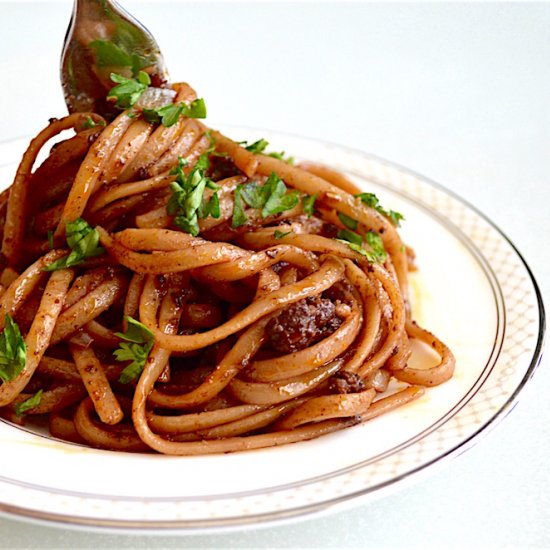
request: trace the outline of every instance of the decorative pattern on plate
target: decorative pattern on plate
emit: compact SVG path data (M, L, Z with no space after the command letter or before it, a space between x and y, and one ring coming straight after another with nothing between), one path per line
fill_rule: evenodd
M458 358L457 374L451 382L428 391L426 397L389 416L316 440L280 448L214 457L164 457L153 455L125 455L73 446L0 422L0 437L5 463L0 481L0 510L23 517L100 528L200 531L218 530L252 523L281 521L356 503L358 498L374 497L427 469L437 462L466 450L480 434L510 411L521 389L534 372L540 358L544 329L544 313L540 294L528 267L509 240L482 214L449 191L408 170L360 152L333 145L286 135L232 128L229 134L248 138L267 137L275 149L281 146L299 158L323 161L343 171L367 190L374 190L385 203L406 213L403 234L418 252L421 276L416 288L420 297L414 312L426 326L448 341ZM24 142L0 143L0 179L10 181ZM155 483L136 488L134 480L145 467L155 473ZM47 474L33 473L32 465L46 462L54 466ZM441 248L423 244L425 233ZM87 480L69 473L85 468Z

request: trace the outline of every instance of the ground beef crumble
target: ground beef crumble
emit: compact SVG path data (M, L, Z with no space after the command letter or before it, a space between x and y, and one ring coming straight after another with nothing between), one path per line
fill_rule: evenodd
M342 394L353 393L357 393L365 390L366 388L365 384L360 375L345 371L341 371L332 376L329 381L329 389L334 393Z
M285 309L267 324L267 331L270 347L276 351L284 354L299 351L317 342L331 334L341 325L342 321L336 314L336 306L331 300L317 296L307 298L296 303Z

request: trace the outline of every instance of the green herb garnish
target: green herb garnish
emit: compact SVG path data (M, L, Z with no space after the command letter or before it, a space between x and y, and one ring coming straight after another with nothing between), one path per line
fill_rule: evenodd
M298 204L299 198L299 194L297 190L288 191L286 185L273 171L264 184L260 185L254 181L237 187L235 194L232 227L236 228L246 223L247 219L244 209L245 202L252 208L261 210L261 214L263 218L292 209Z
M249 145L245 145L245 149L255 154L264 152L267 147L269 144L269 142L262 138ZM248 143L245 141L246 142L241 142L244 144Z
M295 158L291 156L285 157L285 151L280 151L282 152L275 152L267 153L267 156L283 161L291 165L295 165Z
M111 73L110 77L112 81L118 84L111 89L107 97L109 99L115 99L117 107L124 109L132 107L151 83L149 75L143 71L139 71L136 79L123 77L123 76L115 73Z
M43 268L44 271L52 271L71 267L79 264L87 258L98 256L106 251L99 245L99 232L93 228L82 218L78 218L73 222L68 222L66 226L66 240L68 245L72 251L66 256Z
M180 157L178 166L170 172L177 176L175 181L171 183L172 195L169 200L167 207L168 214L174 216L174 224L184 231L194 236L199 235L199 228L198 221L199 217L205 217L209 214L219 218L219 199L217 195L218 186L204 175L209 166L208 155L202 154L189 174L185 175L182 168L188 163ZM203 197L206 187L212 188L215 192L209 202L205 206Z
M353 243L361 247L363 241L362 237L358 234L352 231L345 229L338 231L337 236L338 239L344 241Z
M262 188L263 190L262 196L267 199L266 200L262 210L262 217L266 217L292 209L298 204L299 198L299 193L295 190L287 192L286 185L273 171Z
M86 120L83 125L84 129L90 129L94 128L99 125L105 128L106 124L105 120L100 120L100 121L96 123L91 117L92 116L87 116Z
M374 208L376 211L390 219L393 225L399 227L400 221L405 219L401 213L391 210L387 210L381 206L377 197L374 193L359 193L354 196L360 198L363 203L370 207Z
M338 213L338 217L345 227L352 230L356 230L358 225L358 221L350 217L343 213L339 212Z
M26 344L20 332L18 325L13 320L9 314L5 314L5 327L0 336L0 378L5 382L12 380L22 371L26 363Z
M248 220L244 210L245 210L245 204L242 195L244 185L238 185L234 193L234 200L232 220L232 227L235 228L239 227L245 224Z
M382 240L379 234L371 231L367 232L365 236L366 241L371 250L363 249L363 240L361 236L353 231L345 230L340 230L337 235L337 240L345 244L354 251L366 257L369 262L374 263L382 263L386 260L387 256Z
M96 127L96 124L93 119L89 116L87 116L86 120L83 126L85 130L86 129L90 129Z
M15 412L17 416L21 416L31 409L38 406L40 404L43 391L41 388L37 393L32 396L24 401L15 405Z
M311 217L314 213L314 205L318 197L318 193L313 195L305 195L302 199L303 206L304 212L309 217Z
M200 98L194 100L189 106L182 102L175 104L169 104L157 109L143 109L143 115L148 122L155 123L161 122L166 127L172 126L178 122L179 118L183 115L189 118L206 118L207 112L204 99Z
M118 67L122 68L127 67L131 68L134 76L142 69L149 66L154 63L154 57L147 57L134 53L135 49L135 43L125 43L124 36L119 36L116 43L110 40L97 39L89 43L89 47L94 51L96 64L99 67Z
M124 368L119 378L119 382L126 384L138 378L143 370L148 356L154 344L154 337L151 331L144 325L131 317L127 316L126 320L128 324L127 330L123 333L114 333L120 338L127 342L120 343L118 349L113 352L117 361L132 361L129 365Z
M283 232L279 230L275 230L274 233L274 237L277 239L281 239L286 236L290 235L292 232L293 231Z
M366 239L367 243L371 248L373 257L375 262L382 263L386 261L387 257L387 253L384 247L383 242L379 234L372 231L366 232Z

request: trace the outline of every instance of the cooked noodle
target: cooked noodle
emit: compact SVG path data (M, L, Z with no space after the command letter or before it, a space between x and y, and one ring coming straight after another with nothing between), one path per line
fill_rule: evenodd
M447 346L412 320L407 294L410 256L391 220L380 208L363 203L353 182L329 168L305 161L297 165L250 149L184 115L170 128L125 111L107 125L100 115L80 112L52 122L29 144L9 192L0 195L3 268L0 277L0 330L13 318L25 340L25 367L0 385L0 411L7 420L47 415L52 436L100 448L184 455L238 451L302 441L351 426L400 407L423 394L423 387L441 384L453 375L454 359ZM170 203L178 175L190 176L199 162L210 161L201 176L215 183L204 189L204 205L216 194L220 212L198 218L198 235L181 230ZM65 268L43 269L68 257L67 230L80 217L96 230L103 250ZM285 183L286 193L300 198L270 212L241 198L244 189L266 189L270 177ZM439 357L438 365L423 369L408 367L412 338L430 346ZM45 161L33 171L38 154L50 139L71 128L75 134L54 146ZM125 342L142 353L140 369L128 375L131 360L121 351ZM196 97L189 85L174 85L178 101L190 102ZM145 327L150 340L123 339L135 325ZM360 245L335 237L351 225ZM21 414L21 406L39 391L41 398ZM370 236L384 248L377 259ZM234 223L239 204L244 223Z

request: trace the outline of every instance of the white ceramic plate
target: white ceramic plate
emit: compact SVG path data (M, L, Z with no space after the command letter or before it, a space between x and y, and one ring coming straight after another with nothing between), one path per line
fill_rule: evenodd
M471 206L443 188L407 170L365 154L335 145L284 135L232 127L229 134L240 139L268 138L274 151L284 149L297 157L325 162L344 172L364 189L376 193L383 204L406 215L401 234L416 249L419 271L411 281L415 319L441 337L454 351L457 361L456 375L450 382L429 390L423 398L395 412L341 432L310 441L276 448L217 456L173 457L100 451L58 441L0 421L1 470L0 475L0 510L7 514L70 525L112 529L199 532L278 522L336 509L381 494L385 489L398 488L407 480L468 448L478 436L508 412L539 362L544 329L544 314L540 294L528 268L515 248L493 224ZM26 142L18 140L0 144L0 181L7 186Z

